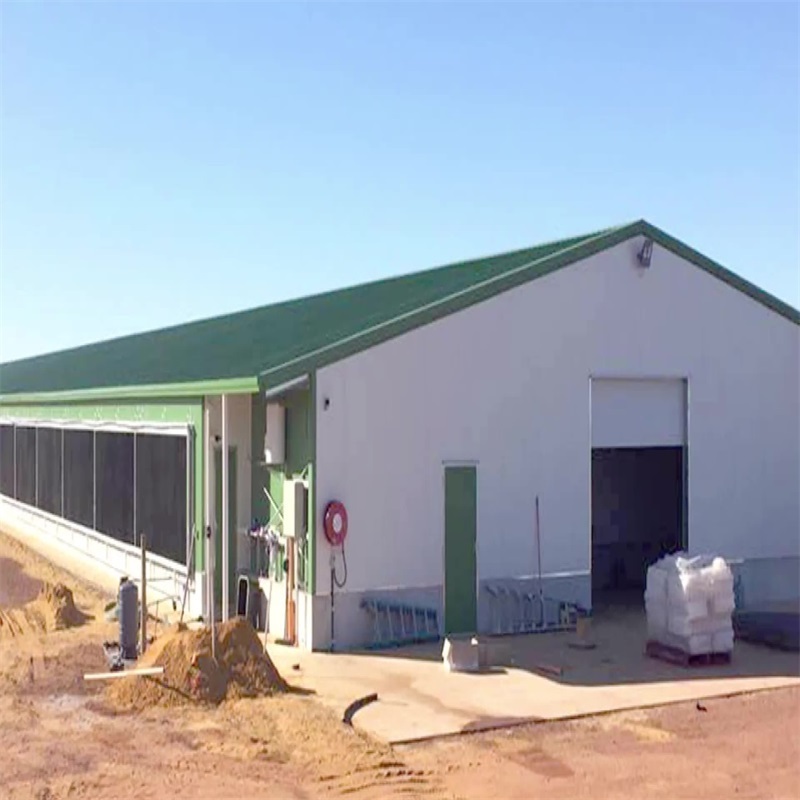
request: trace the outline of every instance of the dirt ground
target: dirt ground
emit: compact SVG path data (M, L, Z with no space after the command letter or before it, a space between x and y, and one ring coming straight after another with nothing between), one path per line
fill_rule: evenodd
M49 632L34 631L0 641L0 798L100 798L272 798L352 797L367 800L390 797L461 798L695 798L699 797L800 798L800 689L783 689L732 698L703 701L699 710L695 703L468 735L391 749L345 726L311 695L294 692L262 698L227 701L216 707L186 706L120 714L107 703L102 685L84 683L82 673L106 668L100 642L116 638L116 626L102 619L106 596L0 534L0 607L7 611L33 601L43 581L68 583L87 622L79 627Z

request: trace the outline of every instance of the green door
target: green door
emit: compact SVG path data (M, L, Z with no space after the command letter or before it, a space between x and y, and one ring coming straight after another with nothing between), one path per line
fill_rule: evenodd
M472 466L445 466L445 529L444 626L445 634L475 633L477 626L476 514L477 510L477 491L476 468Z
M237 533L236 529L237 511L237 470L236 447L228 447L229 513L229 604L234 603L236 595ZM214 455L215 485L215 522L216 526L215 549L215 581L214 592L216 600L214 605L221 604L222 592L222 471L221 448L215 448Z

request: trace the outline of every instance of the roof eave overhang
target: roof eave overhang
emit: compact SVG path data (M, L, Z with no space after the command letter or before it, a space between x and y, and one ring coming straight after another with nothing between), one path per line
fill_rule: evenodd
M123 386L119 387L99 387L90 389L0 394L0 404L5 405L69 403L130 400L142 400L184 398L195 398L207 395L234 394L251 394L259 391L259 382L257 377L244 377L179 383Z

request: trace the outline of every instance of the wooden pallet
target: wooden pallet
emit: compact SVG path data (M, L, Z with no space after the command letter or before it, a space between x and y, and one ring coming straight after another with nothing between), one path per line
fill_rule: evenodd
M647 656L684 667L697 667L730 664L732 652L721 652L697 654L689 654L678 648L669 646L657 641L648 641L645 650Z

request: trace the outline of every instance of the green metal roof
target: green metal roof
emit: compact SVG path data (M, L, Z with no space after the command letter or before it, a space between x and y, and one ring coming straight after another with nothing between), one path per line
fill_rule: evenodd
M640 222L500 255L470 261L154 331L133 335L0 365L0 402L27 402L46 399L67 401L93 397L195 395L214 392L251 392L280 383L555 270L638 235L643 234L800 325L799 312L645 222Z

